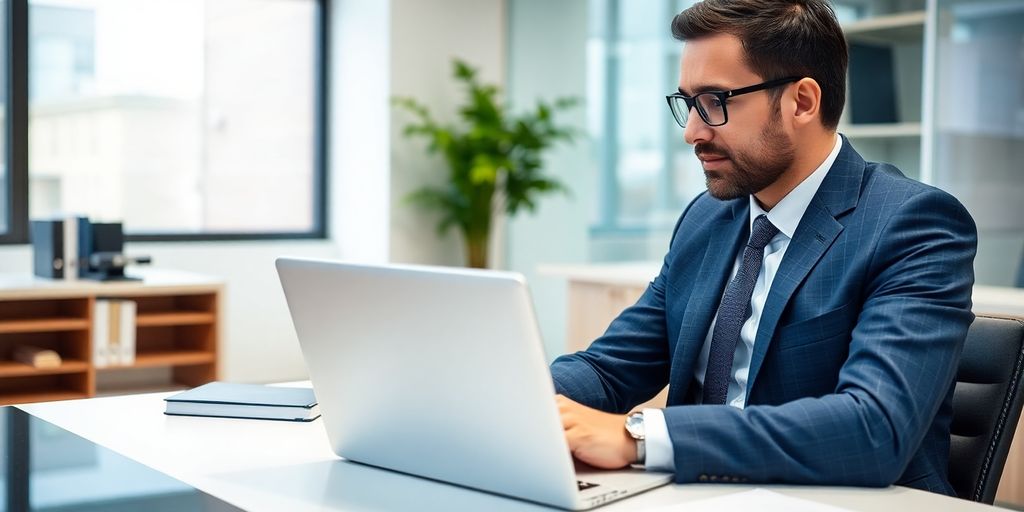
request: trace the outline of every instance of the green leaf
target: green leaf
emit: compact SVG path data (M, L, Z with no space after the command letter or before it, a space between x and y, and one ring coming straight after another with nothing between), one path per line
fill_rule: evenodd
M457 122L450 124L437 123L428 108L411 97L396 97L391 100L394 107L411 115L413 120L403 126L404 137L424 139L427 143L427 152L440 154L447 165L447 183L438 187L425 187L407 196L408 201L422 208L438 212L437 228L440 233L457 226L468 239L485 238L490 229L494 194L499 192L504 198L505 212L514 216L522 207L532 211L537 208L539 198L545 194L568 193L568 189L555 178L544 173L543 154L558 142L571 142L578 133L577 128L556 124L557 114L580 103L577 98L557 98L552 103L538 102L535 108L518 115L513 114L509 106L501 101L501 89L495 85L479 83L477 70L463 60L455 59L452 64L453 77L463 88L465 99L457 110Z
M474 158L474 162L470 172L470 182L475 185L484 184L493 184L497 181L498 169L487 155L479 154Z

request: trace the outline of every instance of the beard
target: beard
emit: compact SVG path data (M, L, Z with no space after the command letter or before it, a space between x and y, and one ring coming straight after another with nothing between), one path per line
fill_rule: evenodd
M772 119L762 130L757 140L745 151L730 151L709 142L698 143L693 150L699 155L712 155L725 158L732 163L732 169L714 170L705 170L707 189L712 196L720 200L729 200L744 197L760 191L772 184L791 166L795 157L794 145L781 128L780 108L773 113Z

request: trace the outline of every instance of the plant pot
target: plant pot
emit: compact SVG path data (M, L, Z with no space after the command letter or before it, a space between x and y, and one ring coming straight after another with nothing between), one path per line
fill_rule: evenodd
M481 237L467 238L466 243L466 265L473 268L487 268L488 262L488 257L489 237L485 236Z

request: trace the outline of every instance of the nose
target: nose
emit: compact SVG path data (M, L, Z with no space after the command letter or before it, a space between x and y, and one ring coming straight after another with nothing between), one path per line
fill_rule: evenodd
M693 145L699 142L705 142L710 140L713 136L714 131L703 120L694 107L689 114L684 131L684 138L687 144Z

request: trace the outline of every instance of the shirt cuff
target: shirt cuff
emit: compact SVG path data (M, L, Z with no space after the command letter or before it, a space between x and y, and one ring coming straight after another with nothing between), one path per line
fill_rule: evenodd
M655 471L675 472L674 452L668 432L666 421L662 409L643 409L644 421L646 458L644 465L646 470Z

